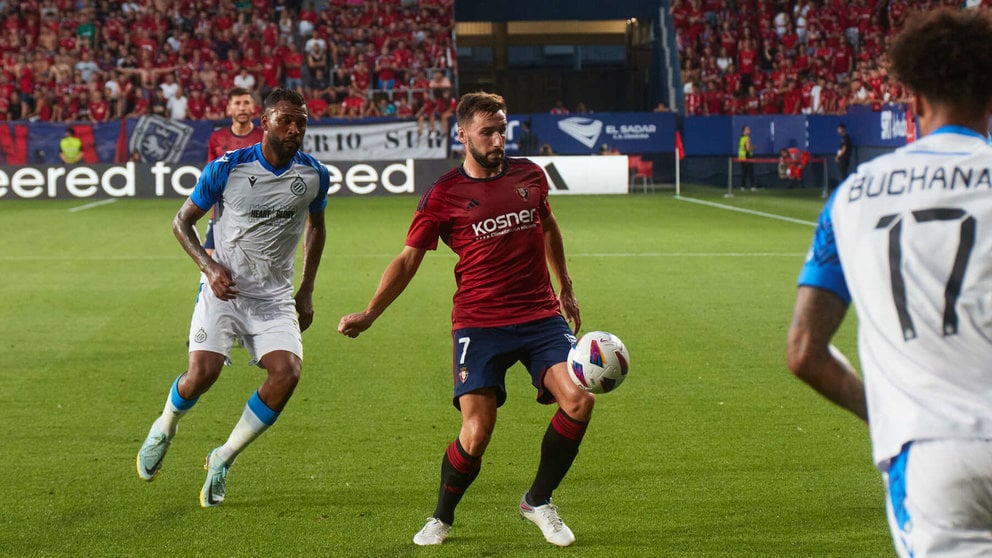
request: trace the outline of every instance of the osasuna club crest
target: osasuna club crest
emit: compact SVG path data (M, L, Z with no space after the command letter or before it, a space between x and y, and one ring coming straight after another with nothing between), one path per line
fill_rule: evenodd
M303 196L307 190L307 186L305 181L301 177L297 176L293 181L290 187L292 193L297 196Z
M522 187L516 187L516 191L520 197L524 200L527 200L529 197L529 192L530 192L529 188L520 186Z

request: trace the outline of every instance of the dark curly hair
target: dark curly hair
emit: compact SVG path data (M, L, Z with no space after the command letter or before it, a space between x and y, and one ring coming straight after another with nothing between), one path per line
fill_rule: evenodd
M941 106L954 106L967 116L975 117L984 114L992 104L992 19L987 11L975 9L940 9L912 15L904 28L891 44L889 55L892 71L898 80L914 93L924 96L930 103Z
M265 98L263 102L263 109L267 110L272 108L281 101L286 101L298 106L305 106L305 101L302 95L293 90L280 88L276 88L269 93Z

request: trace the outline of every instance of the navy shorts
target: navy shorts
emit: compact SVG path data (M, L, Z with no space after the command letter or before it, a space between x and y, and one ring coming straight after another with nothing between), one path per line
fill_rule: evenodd
M549 368L566 360L569 350L577 339L562 315L525 323L506 326L481 328L466 328L453 331L454 348L453 359L454 406L460 409L459 396L484 388L495 387L498 391L498 407L506 401L505 375L508 368L520 361L530 373L533 385L538 389L537 401L543 404L554 403L554 397L544 389L543 378Z

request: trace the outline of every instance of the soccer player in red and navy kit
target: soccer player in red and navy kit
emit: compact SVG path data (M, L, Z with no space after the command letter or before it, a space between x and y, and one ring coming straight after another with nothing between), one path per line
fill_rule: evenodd
M536 477L519 504L519 513L540 527L548 543L566 547L576 540L571 530L564 524L550 498L576 457L594 406L594 396L578 388L569 378L564 360L576 337L566 318L579 330L581 318L566 265L561 232L548 202L549 187L543 169L528 159L505 157L507 119L505 104L501 96L482 92L465 95L457 106L458 138L466 148L465 163L440 177L421 199L401 252L388 266L366 310L342 317L337 330L352 338L369 328L410 283L427 251L436 249L439 238L459 256L454 269L457 287L452 315L454 404L462 414L462 429L443 454L437 509L413 539L417 545L441 544L454 523L454 509L479 472L482 458L495 427L497 409L506 400L505 373L518 360L528 369L540 403L558 405L541 445L541 456ZM554 273L559 289L556 296L550 273Z
M227 113L232 121L230 126L214 131L208 141L208 151L207 162L222 156L227 152L251 146L261 141L263 134L262 128L255 126L252 119L257 111L257 106L253 96L248 90L238 87L229 90L228 95ZM204 246L208 254L212 254L214 248L213 227L214 222L218 219L223 208L219 205L214 205L208 225Z

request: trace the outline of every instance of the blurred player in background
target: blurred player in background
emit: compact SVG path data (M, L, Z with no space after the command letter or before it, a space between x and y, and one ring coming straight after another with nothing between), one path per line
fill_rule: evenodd
M265 100L262 118L262 143L234 151L207 164L192 194L175 217L172 228L178 240L203 273L189 333L189 368L173 382L162 415L154 422L137 456L138 477L150 482L157 475L181 419L218 378L237 337L257 364L267 371L267 379L249 399L227 442L209 453L206 460L207 477L199 498L203 508L224 502L227 474L240 452L277 420L299 380L303 355L301 334L313 321L312 292L326 237L324 214L329 183L328 169L309 155L299 152L307 128L308 114L303 98L293 90L275 89ZM198 242L194 224L217 204L223 203L226 209L216 224L216 250L212 258ZM302 235L304 250L302 277L298 290L293 294L295 253Z
M338 330L351 338L368 329L409 284L427 251L436 249L440 238L460 257L454 269L457 284L453 312L453 403L462 415L462 429L443 454L437 505L432 517L413 539L417 545L441 544L449 534L457 503L477 476L496 422L497 410L506 400L505 373L517 361L524 363L537 390L537 400L546 405L557 401L558 408L544 436L536 479L519 503L519 513L540 527L547 541L559 546L570 546L575 539L550 498L573 462L593 411L594 396L578 388L568 376L565 361L575 337L565 318L572 321L577 332L580 325L579 311L568 272L560 229L548 203L548 183L541 167L525 159L505 158L506 108L501 96L485 93L466 94L458 106L458 137L467 150L463 165L443 175L421 199L401 253L388 265L367 310L342 317ZM548 267L555 275L560 289L556 297Z
M261 141L263 133L262 128L254 126L253 119L257 111L257 106L251 92L243 88L235 87L228 91L227 115L232 119L231 125L213 132L208 142L207 162L212 161L225 153L253 145ZM214 248L213 225L220 216L223 209L222 205L217 205L212 208L204 245L208 254L212 254Z
M808 259L801 273L787 349L789 369L824 396L869 423L874 462L884 477L888 518L896 550L902 558L992 556L992 176L992 149L985 140L992 112L992 20L988 11L953 9L916 13L889 49L892 71L915 96L912 102L922 139L864 164L837 189L822 212ZM860 357L865 381L830 343L852 299L858 316Z
M838 124L837 130L840 141L835 157L839 170L841 182L850 174L850 165L853 154L853 143L849 135L845 124Z

